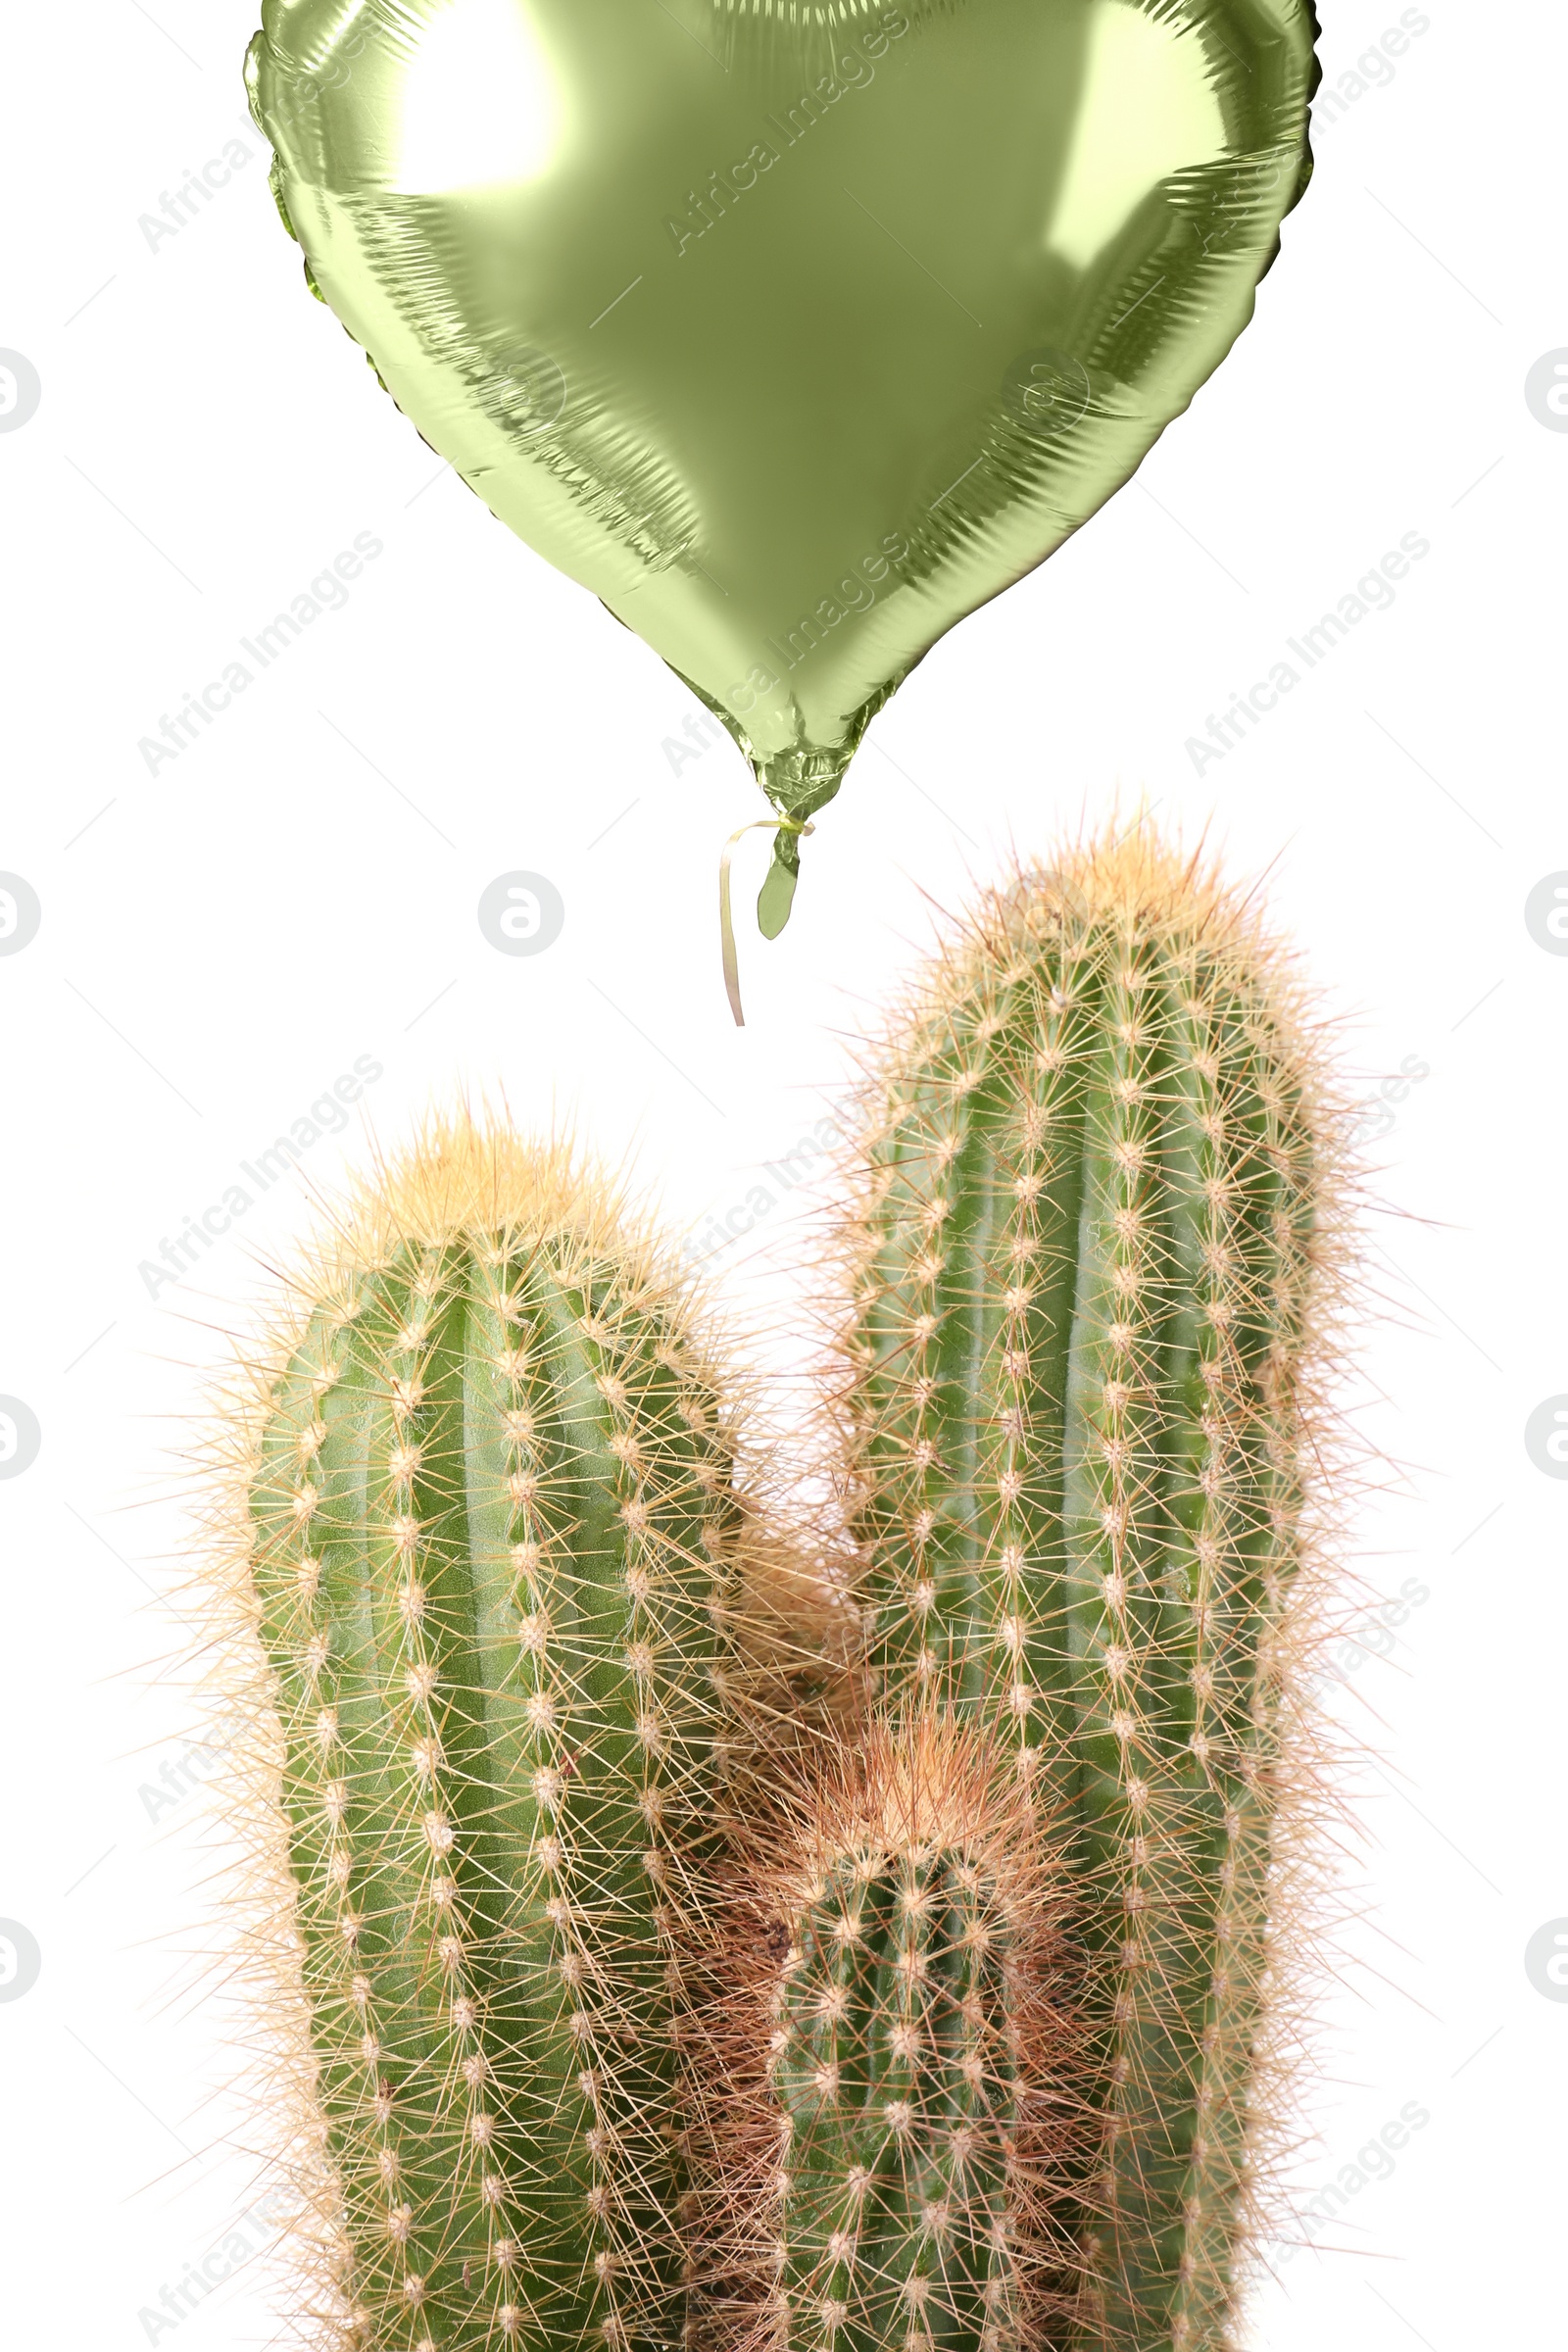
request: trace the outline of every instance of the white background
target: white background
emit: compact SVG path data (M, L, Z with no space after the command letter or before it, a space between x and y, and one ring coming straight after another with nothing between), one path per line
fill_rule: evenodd
M1410 2101L1431 2120L1258 2301L1251 2340L1268 2351L1560 2343L1568 2013L1527 1981L1526 1940L1568 1908L1563 1785L1568 1494L1526 1457L1525 1417L1568 1385L1568 1271L1561 1247L1565 959L1531 940L1526 894L1568 861L1560 709L1566 435L1530 413L1526 372L1566 344L1559 123L1568 36L1552 0L1494 11L1439 0L1396 72L1319 130L1317 174L1243 343L1125 491L1053 563L949 638L884 714L813 841L790 932L744 948L751 1027L732 1029L719 984L713 906L716 847L758 805L739 756L722 744L671 773L690 699L638 643L507 534L415 436L302 277L273 213L238 80L253 0L94 0L12 21L0 117L6 232L0 340L38 369L40 408L0 442L0 641L7 657L0 856L42 899L39 936L0 967L6 1084L0 1387L39 1416L38 1460L0 1489L4 1793L0 1910L38 1938L42 1975L0 2012L0 2188L9 2344L130 2352L150 2339L139 2318L257 2195L254 2166L220 2141L225 2057L210 2006L168 1997L184 1949L203 1942L201 1800L149 1817L142 1791L184 1747L187 1703L157 1667L181 1639L166 1603L186 1536L170 1470L221 1348L309 1213L298 1182L270 1190L185 1282L151 1298L138 1269L361 1054L384 1065L366 1104L384 1139L460 1083L503 1088L523 1124L571 1115L613 1155L630 1150L680 1230L740 1202L843 1083L850 1046L929 933L929 910L1120 795L1219 842L1237 875L1260 874L1335 1016L1358 1090L1418 1066L1374 1151L1387 1214L1368 1233L1388 1313L1366 1329L1367 1432L1404 1470L1355 1520L1359 1568L1378 1596L1414 1578L1428 1596L1334 1701L1383 1761L1365 1772L1355 1931L1299 2185L1309 2195ZM183 755L149 776L136 744L362 531L385 545L351 593ZM1186 742L1409 531L1432 553L1243 747L1196 774ZM476 928L480 889L512 867L551 876L567 906L563 938L537 959L502 958ZM793 1197L718 1262L733 1297L790 1314ZM259 2265L156 2339L194 2352L269 2337ZM138 218L237 134L250 159L202 216L151 250ZM1395 0L1341 0L1324 36L1330 87L1400 14ZM364 1148L351 1129L307 1155L324 1184Z

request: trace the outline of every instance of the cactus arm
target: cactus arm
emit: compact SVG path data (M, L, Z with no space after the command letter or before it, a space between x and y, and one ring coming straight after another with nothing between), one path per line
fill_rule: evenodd
M885 1704L918 1693L986 1723L1067 1824L1096 2034L1103 2145L1080 2185L1088 2278L1082 2343L1218 2352L1232 2302L1251 2163L1250 2140L1268 1943L1281 1619L1299 1558L1297 1381L1319 1212L1317 1146L1296 1041L1274 1015L1262 970L1176 870L1139 849L1141 904L1123 892L1114 853L1087 853L1069 878L1020 883L942 968L888 1075L886 1122L874 1149L856 1333L868 1588Z
M793 1970L786 1980L774 2089L792 2126L782 2233L791 2347L874 2352L912 2338L970 2352L1001 2338L1010 2276L1005 2142L1016 2118L1009 2090L1000 1950L971 1868L949 1853L869 1871L859 1857L834 1871L801 1921Z
M1030 1793L982 1731L919 1704L905 1714L876 1713L739 1847L739 1925L723 1940L728 1966L714 2012L712 2054L724 2276L741 2289L729 2306L737 2343L798 2352L1011 2352L1060 2345L1079 2272L1072 2188L1084 2119L1074 1960L1063 1935L1059 1856L1041 1829Z
M283 1725L285 1804L319 2102L339 2189L352 2303L341 2340L400 2352L459 2341L662 2348L678 2333L686 2255L675 2214L684 2183L680 1964L694 1913L710 1898L717 1837L716 1710L732 1504L723 1407L684 1331L680 1304L635 1264L565 1230L514 1232L501 1224L380 1249L335 1276L272 1387L252 1483L252 1571Z

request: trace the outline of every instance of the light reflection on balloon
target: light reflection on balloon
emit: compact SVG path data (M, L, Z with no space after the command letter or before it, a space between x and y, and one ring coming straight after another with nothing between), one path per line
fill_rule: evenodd
M564 103L548 59L526 15L510 0L466 0L463 7L446 7L418 26L404 82L393 193L439 194L485 186L524 187L547 172L564 140Z

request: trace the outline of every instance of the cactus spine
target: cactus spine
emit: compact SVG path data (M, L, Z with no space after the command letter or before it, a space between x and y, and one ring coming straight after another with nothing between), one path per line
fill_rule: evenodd
M681 2331L681 1947L710 1885L716 1821L715 1685L723 1680L723 1559L735 1519L725 1404L679 1285L567 1160L457 1121L440 1127L357 1202L328 1260L303 1287L306 1318L266 1390L250 1492L255 1594L284 1735L283 1792L317 2080L348 2250L333 2339L389 2352L445 2352L464 2344L667 2346Z
M1066 1836L1101 2143L1077 2181L1084 2278L1074 2326L1049 2341L1137 2352L1214 2352L1227 2339L1255 2172L1282 1706L1290 1676L1285 1608L1304 1551L1300 1468L1326 1193L1319 1083L1280 967L1238 904L1141 831L998 893L931 975L888 1067L854 1249L859 1282L849 1351L873 1656L887 1701L948 1706L987 1728Z
M727 2151L730 2185L756 2185L732 2201L730 2258L761 2285L750 2310L756 2335L796 2352L887 2352L896 2345L985 2352L1037 2339L1042 2320L1058 2307L1073 2249L1055 2227L1055 2187L1077 2120L1069 2086L1075 2050L1052 1858L1020 1791L994 1774L985 1742L948 1723L873 1723L765 1839L747 1877L747 1913L726 1953L732 1982L723 2013L733 2106Z

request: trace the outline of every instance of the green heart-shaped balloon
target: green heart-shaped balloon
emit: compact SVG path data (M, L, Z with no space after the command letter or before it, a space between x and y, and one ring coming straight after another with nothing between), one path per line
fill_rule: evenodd
M639 633L730 727L779 814L798 825L832 797L869 718L946 629L1046 558L1122 483L1232 345L1304 179L1315 20L1306 0L268 0L247 68L256 118L276 151L278 198L318 289L368 352L399 406L504 521ZM764 928L782 927L798 865L798 831L784 830L762 904Z

